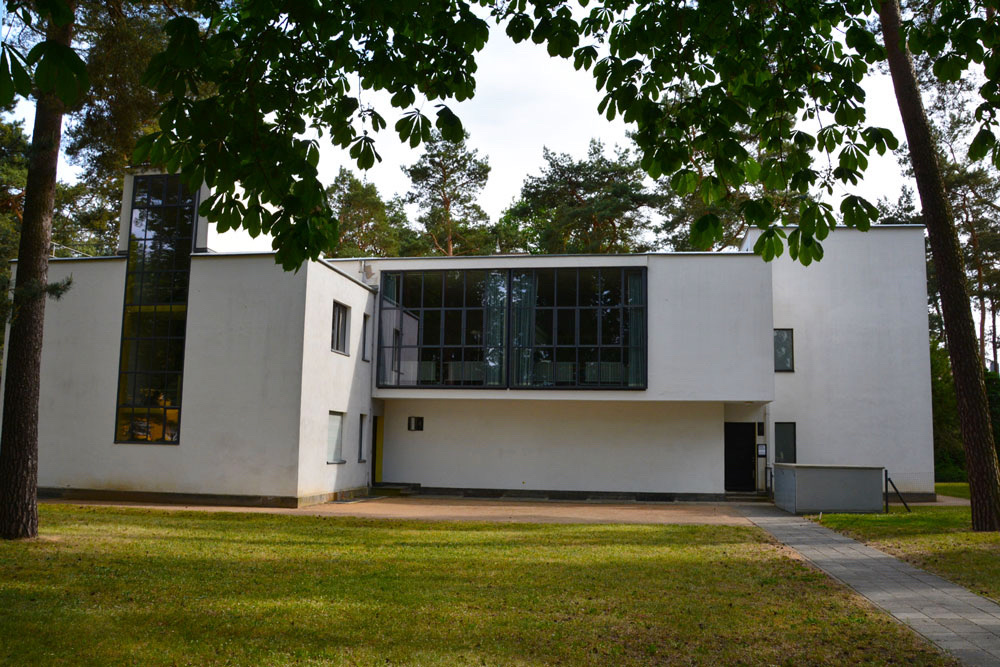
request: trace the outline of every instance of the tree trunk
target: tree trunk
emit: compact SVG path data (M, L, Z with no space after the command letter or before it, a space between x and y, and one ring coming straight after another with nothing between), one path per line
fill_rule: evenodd
M996 325L997 327L997 316L995 299L991 297L990 302L990 307L992 322L991 334L992 342L992 370L1000 370L998 366L997 356L998 347Z
M21 232L16 272L14 313L10 328L4 390L4 399L0 445L0 539L28 538L37 536L38 403L45 300L44 288L47 283L48 259L64 105L52 92L38 95L26 183ZM73 23L55 27L50 20L46 38L69 47L72 38Z
M890 72L909 148L940 291L945 330L956 391L958 417L961 427L970 483L973 530L1000 531L1000 477L985 389L982 360L979 355L959 241L952 214L946 195L937 156L909 52L901 41L899 0L883 0L879 11Z

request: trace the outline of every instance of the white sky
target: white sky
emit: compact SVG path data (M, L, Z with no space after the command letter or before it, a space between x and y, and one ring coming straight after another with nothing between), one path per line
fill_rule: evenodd
M570 61L549 57L543 47L529 42L514 45L501 29L493 29L489 43L478 56L477 95L470 101L450 104L470 133L469 145L488 157L492 172L479 202L494 221L516 197L526 176L540 173L543 147L583 158L591 138L601 139L609 149L616 144L625 145L627 127L620 119L610 122L596 110L601 98L590 72L574 70ZM399 115L385 101L375 97L369 99L386 119L388 127L376 137L376 149L383 159L361 177L375 184L384 198L407 192L410 183L399 167L413 163L422 151L401 144L392 128ZM889 153L885 157L872 156L866 179L856 191L874 202L883 197L895 201L904 182L895 158ZM867 80L869 122L890 128L902 142L903 134L890 82L886 76L876 75ZM270 250L270 241L264 238L252 239L241 230L216 236L213 231L209 244L218 251ZM357 171L346 152L328 145L321 150L320 175L324 182L331 183L341 165ZM22 102L17 115L26 119L26 129L30 132L33 107ZM62 162L60 178L73 181L77 170ZM428 117L435 118L433 104L422 109Z

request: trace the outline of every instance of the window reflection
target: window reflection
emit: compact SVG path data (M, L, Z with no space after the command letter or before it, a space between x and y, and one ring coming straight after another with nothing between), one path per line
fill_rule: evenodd
M441 271L384 273L383 278L378 376L380 386L427 386L644 388L646 384L646 301L644 268L573 268L554 269ZM401 287L402 299L395 298Z
M176 175L147 175L134 178L123 319L115 441L177 443L179 438L180 407L190 263L195 213L196 194L187 190Z

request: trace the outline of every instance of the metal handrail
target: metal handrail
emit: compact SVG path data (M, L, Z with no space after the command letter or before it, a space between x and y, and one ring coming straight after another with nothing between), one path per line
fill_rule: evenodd
M907 512L913 512L890 477L887 468L884 471L884 499L885 513L889 513L889 486L891 485L893 490L905 508Z

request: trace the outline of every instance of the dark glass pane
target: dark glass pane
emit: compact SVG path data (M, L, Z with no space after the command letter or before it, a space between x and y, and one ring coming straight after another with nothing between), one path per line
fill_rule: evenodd
M536 385L549 385L553 383L554 350L551 348L536 348L533 353L533 363L532 384Z
M522 272L514 271L511 275L511 297L512 307L519 308L529 307L534 305L534 276L532 271Z
M486 347L484 353L484 358L485 384L488 386L504 386L506 383L506 364L505 349L501 347Z
M599 284L600 282L600 271L597 269L580 269L579 284L579 306L598 306L600 302Z
M557 348L555 351L555 360L553 378L555 384L564 386L573 385L577 383L576 372L576 348Z
M403 277L402 304L403 308L419 308L421 304L422 280L422 274L418 273L405 273Z
M121 353L121 372L133 372L138 370L139 349L139 341L132 339L123 339Z
M164 418L163 441L171 443L175 443L179 441L179 428L180 410L176 409L166 409L164 412Z
M462 380L462 348L444 348L442 354L442 380L443 384L459 384Z
M420 366L418 374L418 384L425 384L436 385L441 383L441 360L442 354L440 348L422 348L420 352Z
M535 271L536 289L536 305L540 307L551 307L555 305L555 269L539 269Z
M470 348L466 347L463 353L464 357L463 372L463 383L467 385L482 386L485 382L485 372L484 353L482 348Z
M622 311L617 308L607 308L602 310L601 317L601 345L618 345L622 344L621 322L622 318Z
M179 175L168 175L166 179L165 187L166 189L165 193L164 204L168 206L176 206L181 203L179 198L180 190L180 179Z
M579 311L579 344L584 345L596 345L598 342L598 313L597 309L589 308L584 308Z
M181 185L180 204L193 210L197 197L197 191L190 190L187 186L182 183Z
M442 304L443 273L439 272L430 272L424 274L423 299L423 306L426 308L439 308Z
M441 331L442 311L436 310L425 310L422 315L423 331L423 345L441 345Z
M118 395L118 405L126 405L131 402L132 394L132 384L130 374L124 373L119 374Z
M483 334L484 310L466 310L465 341L465 345L482 345L484 341Z
M183 364L185 344L183 339L170 339L162 341L158 341L160 346L165 352L165 360L163 370L183 370Z
M149 177L136 176L133 181L133 210L137 208L143 208L148 206Z
M164 195L167 176L158 176L149 178L149 201L148 205L152 207L164 206Z
M553 309L539 309L535 311L535 332L534 345L550 345L554 343L553 314Z
M621 385L624 381L624 375L622 361L622 352L620 348L602 348L600 364L601 369L600 380L601 384L612 385Z
M576 306L577 286L577 269L559 269L557 273L556 284L556 293L557 305L561 307Z
M579 380L580 384L598 384L600 376L598 348L579 348L578 355L578 364Z
M576 345L576 309L563 309L561 308L557 310L557 345Z
M601 269L601 304L607 306L617 306L622 304L622 274L621 269Z
M130 234L136 240L140 240L145 238L147 221L145 209L133 209L132 214Z
M179 373L164 375L162 393L164 406L178 406L181 404L180 385L181 376Z
M460 271L448 271L445 275L445 284L444 305L447 307L461 307L463 304L464 282L463 280L464 272Z
M415 347L402 346L398 348L396 355L399 381L399 386L412 386L417 384L419 380L420 367L419 358L419 348Z
M466 272L465 282L466 281L465 289L466 291L465 303L466 307L480 307L485 305L485 298L487 291L487 279L488 273L485 271L475 271L471 270Z
M796 463L796 424L793 422L776 422L774 425L775 447L775 452L774 454L776 463Z
M794 368L793 345L793 330L789 329L774 329L774 349L775 371L792 371Z
M646 301L645 296L643 274L641 270L633 269L625 270L625 277L626 283L625 287L626 297L626 304L631 305L645 305Z
M399 274L391 273L383 274L382 287L383 307L398 306L398 297L400 277Z
M449 345L461 345L463 337L462 334L462 310L450 310L444 312L444 344Z
M168 312L163 315L168 321L168 326L169 336L174 337L184 337L186 328L186 308L175 306Z

